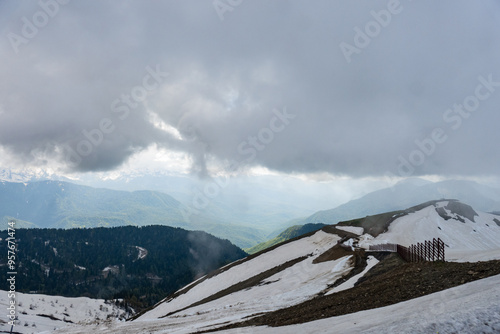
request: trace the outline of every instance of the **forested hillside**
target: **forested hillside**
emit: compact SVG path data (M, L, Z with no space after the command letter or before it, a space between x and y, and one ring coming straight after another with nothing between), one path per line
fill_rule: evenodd
M125 226L123 227L83 229L17 229L16 234L18 275L17 276L17 289L22 292L36 292L46 294L54 294L71 297L76 296L85 296L97 298L124 298L137 309L152 305L167 295L197 278L222 266L246 256L246 253L229 242L200 231L190 231L164 226L149 226L141 227ZM7 234L4 230L1 234L0 246L6 249L5 240ZM5 258L0 261L0 265L5 265Z

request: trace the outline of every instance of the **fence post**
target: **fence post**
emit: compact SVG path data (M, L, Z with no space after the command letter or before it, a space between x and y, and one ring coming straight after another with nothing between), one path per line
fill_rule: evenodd
M432 261L435 261L436 259L436 248L437 250L436 245L437 247L436 243L435 238L433 238L432 243Z
M420 254L419 261L419 262L423 262L425 250L424 248L424 244L422 243L418 243L419 251L419 256Z
M428 248L427 241L424 241L423 243L424 251L424 255L423 260L426 261L428 260Z
M434 253L434 261L440 260L439 259L439 242L438 242L435 237L433 240L432 238L432 242Z
M445 252L444 243L439 237L438 239L439 247L440 259L443 261L445 261Z
M425 241L427 261L433 261L432 254L432 248L431 241Z

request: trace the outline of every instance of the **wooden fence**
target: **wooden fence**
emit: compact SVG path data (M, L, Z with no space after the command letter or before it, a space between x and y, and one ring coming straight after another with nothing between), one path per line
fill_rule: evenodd
M390 244L370 245L369 250L382 251L397 252L405 261L410 262L439 261L445 261L445 253L444 242L439 238L435 238L431 241L426 241L407 247L397 244Z

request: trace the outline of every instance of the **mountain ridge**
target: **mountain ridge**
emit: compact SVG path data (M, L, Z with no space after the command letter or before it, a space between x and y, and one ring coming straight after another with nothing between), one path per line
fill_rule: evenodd
M131 192L84 186L63 181L48 181L24 182L0 182L0 200L3 204L0 208L0 229L6 229L8 220L15 219L18 223L18 227L61 228L90 227L108 227L132 225L136 226L153 225L163 225L186 228L192 230L203 230L222 238L228 239L242 247L252 246L256 242L263 241L265 233L256 228L219 221L205 216L193 217L186 221L183 212L183 204L165 193L147 190L139 190Z

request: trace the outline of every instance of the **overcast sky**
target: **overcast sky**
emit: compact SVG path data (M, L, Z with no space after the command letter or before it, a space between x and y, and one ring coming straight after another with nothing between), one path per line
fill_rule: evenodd
M203 175L218 167L234 173L244 167L260 166L281 173L325 173L355 178L385 176L454 175L469 177L498 176L500 159L500 3L496 1L270 1L266 0L150 1L39 1L0 1L0 166L56 167L64 171L113 171L134 158L163 157L165 170L183 168Z

